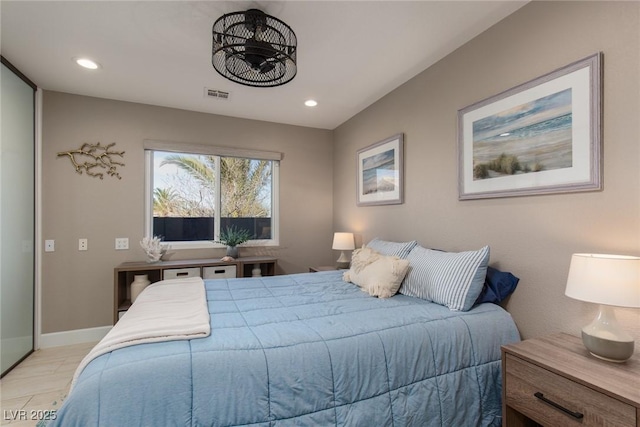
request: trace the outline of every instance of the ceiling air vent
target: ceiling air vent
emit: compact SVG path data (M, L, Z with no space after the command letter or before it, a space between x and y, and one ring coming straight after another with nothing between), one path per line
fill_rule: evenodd
M228 100L231 93L223 91L214 89L206 88L205 89L205 97L218 99L223 100Z

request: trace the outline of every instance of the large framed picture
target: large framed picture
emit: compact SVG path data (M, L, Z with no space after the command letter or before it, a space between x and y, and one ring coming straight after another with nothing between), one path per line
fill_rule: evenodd
M598 190L602 189L601 134L601 120L602 54L598 53L458 111L458 174L459 200Z
M403 134L398 134L359 150L357 154L357 206L377 205L398 204L403 203Z

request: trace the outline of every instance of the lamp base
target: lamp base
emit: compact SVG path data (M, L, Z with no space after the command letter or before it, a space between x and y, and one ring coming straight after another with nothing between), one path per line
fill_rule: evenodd
M634 340L631 336L619 327L612 307L601 305L600 310L596 318L593 322L582 329L582 339L585 346L593 356L606 361L621 363L629 359L634 354Z
M589 335L582 331L582 339L585 346L593 356L606 361L620 363L624 362L632 356L634 352L634 341L626 342L614 341L594 336Z
M349 269L350 267L350 261L345 254L344 251L341 251L341 255L340 256L336 261L336 268L339 269Z

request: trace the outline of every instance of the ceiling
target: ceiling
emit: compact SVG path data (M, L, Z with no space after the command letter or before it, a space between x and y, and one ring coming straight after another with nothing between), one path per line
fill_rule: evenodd
M2 1L0 5L2 55L42 89L156 105L209 113L326 129L333 129L471 39L524 5L526 1L205 1ZM223 14L255 7L286 22L296 33L298 40L298 74L289 84L273 88L253 88L234 83L220 76L211 65L211 30L213 22ZM102 66L93 71L80 68L72 59L81 56L91 57ZM230 92L229 100L205 98L205 87ZM304 107L304 101L310 98L318 100L315 108Z

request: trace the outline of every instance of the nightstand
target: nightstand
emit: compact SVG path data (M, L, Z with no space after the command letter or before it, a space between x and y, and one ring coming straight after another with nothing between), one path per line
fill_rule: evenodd
M510 426L623 426L640 427L640 356L637 351L631 359L623 363L606 362L591 356L585 348L580 338L565 334L557 334L546 337L531 339L502 347L502 373L503 426Z
M337 267L333 266L319 266L315 267L311 267L309 268L309 272L331 271L338 270Z

